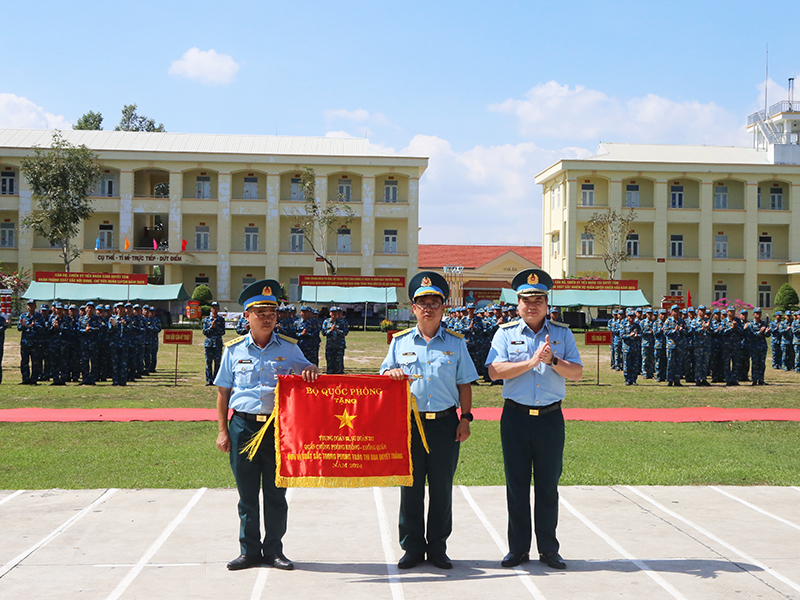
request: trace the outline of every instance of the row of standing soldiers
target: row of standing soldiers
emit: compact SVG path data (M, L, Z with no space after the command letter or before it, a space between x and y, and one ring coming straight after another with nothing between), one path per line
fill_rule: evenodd
M22 385L36 385L41 381L53 380L51 385L62 386L69 382L78 382L82 385L92 385L112 379L112 385L123 386L132 381L155 372L159 342L158 335L162 327L153 307L119 302L112 306L89 302L79 307L55 302L52 309L44 303L37 312L35 301L29 300L26 313L20 317L17 326L21 334L20 344Z
M795 341L800 351L800 320L793 323L777 319L771 323L763 319L760 307L753 311L753 319L748 319L748 310L741 310L738 317L733 306L724 311L716 308L709 313L705 306L680 310L676 304L668 311L662 308L656 313L652 308L642 309L615 310L607 328L612 332L611 368L623 371L626 385L635 385L638 375L680 387L682 379L697 386L707 386L711 383L724 383L728 386L737 386L740 382L751 381L753 385L766 385L764 378L767 350L767 338L772 338L773 368L781 368L784 363L776 359L776 342L778 356L790 359L785 368L800 369L800 365L795 365Z

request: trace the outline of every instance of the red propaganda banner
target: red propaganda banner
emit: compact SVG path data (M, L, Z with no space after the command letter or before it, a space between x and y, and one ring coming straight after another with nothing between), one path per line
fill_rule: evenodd
M609 345L612 341L612 331L587 331L585 334L585 345Z
M149 277L145 274L107 273L58 272L46 272L36 271L34 280L38 282L55 283L101 284L147 285Z
M276 425L275 430L276 458L276 485L283 487L356 487L412 485L413 481L410 450L410 388L407 380L396 381L380 375L322 375L313 383L304 382L299 375L280 376L275 395Z
M191 345L193 340L193 330L163 330L163 344L170 344Z
M672 305L677 305L681 309L686 306L685 302L685 298L682 296L662 296L661 305L662 308L670 309Z
M634 291L638 289L638 280L595 280L573 279L554 279L552 290L603 290L626 291Z
M323 287L327 286L350 287L374 287L378 288L389 287L405 287L405 277L383 276L346 276L304 275L299 275L299 285L304 286L316 286Z

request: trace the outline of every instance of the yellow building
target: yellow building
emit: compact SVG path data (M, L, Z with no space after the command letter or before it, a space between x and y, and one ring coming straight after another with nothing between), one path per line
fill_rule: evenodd
M289 285L292 302L300 298L298 279L301 274L326 274L325 264L316 258L293 217L304 204L299 180L303 169L310 166L315 171L317 200L323 204L343 197L357 217L347 226L318 241L342 275L413 277L417 267L419 180L427 166L427 158L384 154L372 150L367 139L86 131L64 131L62 136L73 145L85 145L98 154L104 169L103 181L91 192L95 213L84 222L77 243L83 253L71 266L72 271L147 273L155 283L182 283L190 291L205 282L219 301L235 301L245 285L269 276ZM20 159L31 154L33 146L48 147L53 131L0 129L0 263L38 271L63 271L63 262L47 241L20 227L21 220L37 207L20 169Z
M750 117L748 127L753 136L753 148L601 143L595 155L581 160L561 160L539 174L535 181L543 186L543 266L554 278L606 273L599 249L584 228L594 213L610 208L621 214L633 208L637 216L626 245L631 259L621 264L618 279L636 279L650 303L659 304L662 296L691 294L694 305L707 304L724 297L772 308L777 290L787 281L797 288L800 281L800 145L796 131L800 131L800 102L782 102Z

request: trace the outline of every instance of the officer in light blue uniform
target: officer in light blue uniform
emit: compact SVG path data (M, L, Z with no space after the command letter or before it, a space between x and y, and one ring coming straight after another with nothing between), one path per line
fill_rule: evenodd
M532 533L535 529L539 560L552 568L565 569L566 565L560 555L556 531L558 516L558 483L562 470L565 429L561 405L566 393L565 379L580 381L583 367L573 334L565 324L547 320L547 294L553 282L547 272L537 269L528 269L518 274L511 283L519 299L518 310L520 319L501 326L495 334L487 360L489 372L493 379L502 379L505 403L501 419L501 434L506 480L509 552L501 562L503 567L514 567L529 560ZM533 473L535 502L532 529L530 494Z
M231 466L239 493L240 541L241 554L227 565L228 570L238 570L265 564L284 570L293 570L293 564L283 553L282 539L286 531L288 508L285 488L277 488L275 484L275 447L270 441L274 436L274 423L270 426L252 461L239 452L266 422L274 407L274 394L278 375L301 374L305 381L315 381L319 369L306 359L294 339L274 332L277 319L277 304L276 294L280 295L280 284L274 280L262 280L248 286L238 297L250 325L250 332L225 344L220 366L214 382L218 387L217 404L219 433L217 440L217 449L229 453ZM261 538L259 500L259 491L263 490L264 539ZM233 416L228 423L228 410L233 409Z
M424 271L411 278L408 291L418 326L395 334L379 372L395 379L411 378L411 392L421 416L430 454L426 453L416 419L412 419L411 449L413 469L413 485L402 487L399 520L399 539L405 553L398 563L399 569L413 568L427 556L429 562L440 569L449 569L453 566L446 553L446 542L452 530L452 483L458 461L460 443L470 436L472 398L471 385L478 375L462 335L442 327L444 304L449 296L449 286L443 277L435 272ZM427 477L429 502L426 529L425 522L425 493ZM459 407L462 415L456 415Z

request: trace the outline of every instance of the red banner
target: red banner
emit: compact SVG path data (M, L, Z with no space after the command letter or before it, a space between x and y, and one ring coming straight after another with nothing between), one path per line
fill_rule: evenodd
M389 287L405 287L405 277L381 276L340 276L310 275L299 275L299 285L304 286L318 286L323 287L327 286L350 287L374 287L378 288Z
M609 345L612 341L612 331L587 331L585 334L585 345Z
M44 272L36 271L34 280L38 282L55 283L101 284L147 285L149 277L145 274L107 273L59 272Z
M413 481L410 450L410 388L407 380L395 381L386 376L372 375L322 375L313 383L304 382L299 375L280 376L275 396L275 409L278 413L275 430L275 442L277 446L276 485L283 487L356 487L412 485Z
M638 280L598 280L576 279L554 279L552 290L603 290L626 291L633 291L638 289Z
M163 330L163 344L172 344L191 345L193 340L193 330Z

